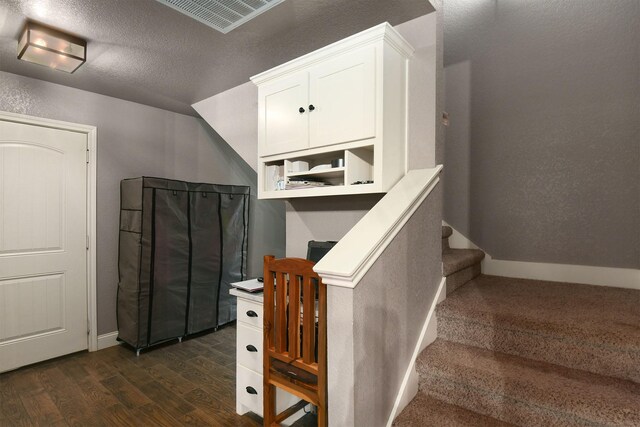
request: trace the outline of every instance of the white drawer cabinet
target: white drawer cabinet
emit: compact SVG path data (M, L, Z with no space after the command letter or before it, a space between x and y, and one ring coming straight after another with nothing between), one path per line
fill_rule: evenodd
M262 346L263 340L263 310L262 293L253 294L234 289L229 292L237 298L237 308L238 318L236 332L236 412L241 415L250 411L258 415L263 416L263 378L262 374L263 358ZM282 411L300 400L297 397L278 389L277 394L277 410ZM286 423L291 423L304 415L304 411L300 410L295 416L288 419Z
M237 381L236 385L237 401L237 406L244 408L242 413L249 411L253 412L259 416L263 416L263 376L238 364L237 369ZM300 399L280 389L276 389L277 401L277 411L281 412L299 401ZM283 425L288 425L305 415L302 409L299 413L287 420Z
M237 337L236 346L237 364L245 367L257 372L262 372L263 359L262 344L263 337L262 334L262 329L257 329L243 324L239 322L237 325Z
M258 86L258 197L263 199L382 192L388 191L406 172L408 61L414 50L389 24L384 23L253 77L252 81ZM300 187L300 181L323 182L324 186ZM290 164L308 164L308 170L291 170ZM331 160L343 159L343 165L331 167Z
M262 332L263 324L263 309L262 302L257 299L261 297L261 294L250 294L243 292L238 296L237 303L237 315L238 321L248 325L260 329ZM248 297L255 297L249 301ZM241 295L246 294L248 295Z

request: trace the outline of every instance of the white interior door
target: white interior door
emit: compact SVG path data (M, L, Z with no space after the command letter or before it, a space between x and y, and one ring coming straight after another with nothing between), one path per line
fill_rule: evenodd
M87 327L87 289L86 258L87 214L86 163L87 135L80 133L0 120L0 372L88 348Z

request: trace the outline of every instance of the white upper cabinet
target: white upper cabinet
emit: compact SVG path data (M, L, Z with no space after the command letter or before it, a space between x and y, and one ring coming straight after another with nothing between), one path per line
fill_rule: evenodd
M306 113L308 105L308 80L306 75L300 74L295 74L264 85L259 88L259 109L260 149L261 153L270 154L304 149L308 147L308 133L309 117Z
M258 87L258 164L259 198L279 198L378 192L387 191L405 173L406 160L408 62L414 50L389 24L384 23L255 76L251 79Z
M259 86L259 133L259 152L262 156L289 152L303 149L371 138L375 137L376 110L375 47L369 46L352 52L346 53L311 67L307 70L289 75Z
M369 46L350 53L344 54L311 68L309 72L309 91L310 95L309 116L309 147L316 147L366 139L376 137L376 89L375 60L376 52L374 47Z

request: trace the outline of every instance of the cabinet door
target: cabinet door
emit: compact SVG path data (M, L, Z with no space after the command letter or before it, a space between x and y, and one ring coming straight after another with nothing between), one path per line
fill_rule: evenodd
M264 156L308 148L308 75L305 71L287 78L277 80L259 87L259 155ZM305 111L300 113L300 107Z
M310 146L314 147L366 139L375 137L376 102L375 47L369 46L356 51L344 54L310 69L310 103L315 109L309 113L310 125Z

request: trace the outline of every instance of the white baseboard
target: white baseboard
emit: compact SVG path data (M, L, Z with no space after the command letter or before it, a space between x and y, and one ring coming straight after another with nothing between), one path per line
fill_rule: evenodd
M118 331L108 333L104 334L98 336L98 345L97 349L100 350L113 346L121 344L117 341Z
M528 262L495 260L489 256L484 259L483 273L492 275L561 282L578 283L602 286L626 288L640 290L640 270L617 268L587 266Z
M528 279L575 283L624 288L640 290L640 270L620 268L574 265L530 262L498 260L487 254L482 263L482 270L484 274ZM449 239L451 247L481 249L476 245L452 227L453 233ZM443 225L447 225L443 220Z
M437 332L435 311L437 304L446 298L446 286L445 278L443 277L428 312L409 364L402 382L393 408L386 425L390 427L395 419L417 394L418 390L418 382L419 378L415 368L415 363L417 358L421 351L435 340Z
M424 334L420 348L421 353L426 347L434 342L437 338L437 318L435 315L435 309L437 305L446 299L446 278L443 278L435 298L435 303L431 306L427 321L426 319L427 328Z

